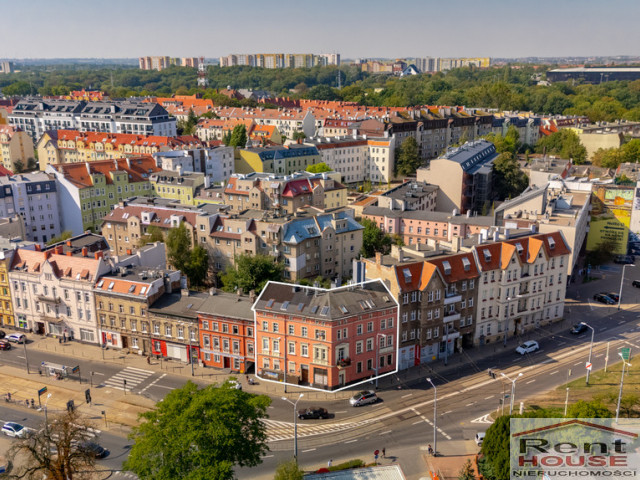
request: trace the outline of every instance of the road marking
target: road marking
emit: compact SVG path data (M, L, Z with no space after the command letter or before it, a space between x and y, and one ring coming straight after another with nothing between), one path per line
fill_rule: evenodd
M618 321L618 325L620 325L626 322L624 321L620 321L619 323Z
M582 362L578 362L574 364L574 366L581 365L584 363Z
M393 430L387 430L389 431L382 432L378 435L382 436L380 435L385 435L393 432L391 431Z
M534 378L533 380L531 380L525 383L526 384L530 384L536 381Z
M273 455L267 455L265 456L261 457L263 458L270 458L275 456Z
M492 396L485 397L484 400L486 400L490 399L494 397L494 395L490 395Z
M413 393L409 393L409 394L404 395L400 398L405 398L409 397L413 395Z
M585 338L586 335L582 334L584 335L580 335L576 338L581 339Z
M316 450L316 448L312 448L312 449L303 450L302 452L304 453L311 452Z
M550 375L548 376L556 374L560 371L557 370L548 374Z
M17 358L24 359L26 358L22 356L17 356Z
M156 383L166 376L167 374L165 373L155 380L148 385L140 391L141 394L151 387L156 385ZM167 387L172 389L174 388L172 387ZM159 387L163 387L159 385L158 385Z
M470 423L490 424L494 422L489 418L491 414L490 413L480 417L479 417L471 421Z
M423 420L418 420L420 421L413 422L412 425L415 425L423 422Z
M450 410L448 411L447 411L442 415L448 414L453 412Z
M597 358L604 356L604 354L599 354L595 355L596 359Z
M558 342L558 345L563 345L567 343L568 342L564 341L562 342Z
M466 407L474 405L475 402L471 402L473 403L470 403L464 406L466 406Z
M346 413L347 413L347 411L337 411L333 413L337 414L341 413L339 414Z
M359 440L355 439L353 440L351 440L344 442L345 444L357 442Z

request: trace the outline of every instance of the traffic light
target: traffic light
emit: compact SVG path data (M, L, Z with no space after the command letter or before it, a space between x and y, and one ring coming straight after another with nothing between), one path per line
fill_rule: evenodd
M91 394L90 389L86 389L85 394L86 403L90 404L91 402Z

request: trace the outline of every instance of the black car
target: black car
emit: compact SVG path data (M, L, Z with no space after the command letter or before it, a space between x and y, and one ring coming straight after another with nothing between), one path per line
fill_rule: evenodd
M4 331L0 330L0 339L4 339L6 335L6 333Z
M571 334L580 334L586 331L588 328L586 325L582 324L575 324L571 330L570 331Z
M325 419L329 418L329 413L325 408L317 407L309 407L311 408L303 409L298 411L298 419L318 419L320 418Z
M9 350L11 349L11 345L8 341L4 340L0 340L0 350Z
M606 295L606 294L599 293L594 295L594 300L607 305L612 305L616 303L613 299Z
M620 298L618 294L614 293L601 292L601 294L602 294L607 296L616 302L618 302Z
M638 288L640 288L640 280L633 280L632 282L632 286Z
M82 450L88 453L97 459L101 459L107 457L108 451L104 448L98 444L94 442L87 441L80 444L79 447Z
M634 261L633 256L629 255L616 255L614 258L614 263L619 264L633 264Z

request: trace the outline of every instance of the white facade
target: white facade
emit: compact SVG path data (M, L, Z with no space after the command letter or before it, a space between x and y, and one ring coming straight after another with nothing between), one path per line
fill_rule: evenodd
M229 178L235 172L234 147L221 146L214 148L160 152L153 154L158 166L164 170L174 171L191 172L204 173L206 178L205 184L218 183L223 182Z

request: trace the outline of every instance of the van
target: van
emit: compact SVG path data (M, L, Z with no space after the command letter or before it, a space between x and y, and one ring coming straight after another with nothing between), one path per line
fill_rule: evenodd
M475 443L478 445L476 446L481 446L485 437L485 432L477 432L475 436Z

